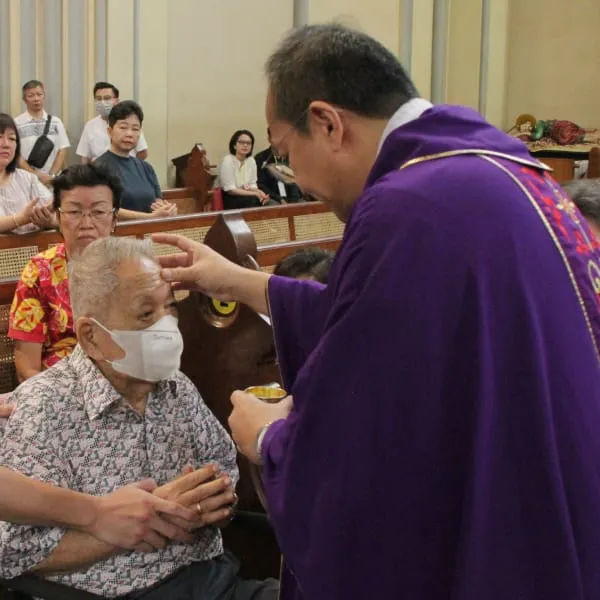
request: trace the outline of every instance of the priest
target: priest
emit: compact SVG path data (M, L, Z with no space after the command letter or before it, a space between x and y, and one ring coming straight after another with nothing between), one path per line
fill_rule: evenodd
M268 59L267 119L278 154L288 156L301 189L328 204L347 225L326 285L271 276L233 265L203 246L177 236L155 235L155 241L173 243L184 252L164 259L164 278L226 300L237 300L271 316L283 381L293 398L270 406L240 392L234 393L230 424L239 449L262 467L270 514L286 563L282 581L283 600L407 599L411 600L600 599L600 255L585 220L543 165L530 156L522 142L497 130L470 108L432 105L420 97L403 67L382 45L367 36L338 25L313 25L294 30Z

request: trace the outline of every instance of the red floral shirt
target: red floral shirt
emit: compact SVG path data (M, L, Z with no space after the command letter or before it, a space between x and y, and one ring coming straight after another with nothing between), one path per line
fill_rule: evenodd
M76 344L67 276L67 258L64 244L59 244L33 257L25 267L17 287L11 308L8 334L11 339L42 344L42 368L48 368L71 353Z

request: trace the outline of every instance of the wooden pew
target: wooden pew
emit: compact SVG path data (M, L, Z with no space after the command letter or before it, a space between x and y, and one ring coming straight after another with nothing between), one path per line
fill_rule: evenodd
M246 209L239 212L250 228L259 246L322 238L342 236L344 226L328 209L324 204L316 202L270 207ZM10 234L0 234L0 279L18 278L29 259L40 251L61 242L60 232L55 231L45 231L20 235ZM153 233L164 231L180 233L197 241L202 241L208 230L220 215L219 211L184 215L163 219L121 222L116 227L115 235L122 235L140 238L148 237ZM157 252L162 253L170 251L166 248L157 248Z
M216 176L216 166L211 165L203 145L197 142L189 153L177 157L171 160L176 169L176 186L183 188L185 187L193 189L197 192L197 197L196 212L209 211L211 204L212 190Z
M174 203L177 207L178 211L178 215L192 214L201 212L205 201L201 199L199 191L191 187L182 187L180 188L175 188L162 190L164 199Z
M280 380L271 325L245 305L217 302L200 293L193 292L179 304L179 324L184 340L184 348L181 369L194 383L208 406L227 429L227 419L231 411L230 397L233 390ZM230 260L248 268L269 268L291 252L307 246L306 242L288 242L257 248L252 232L240 215L224 212L207 234L205 243ZM250 534L247 528L237 528L235 521L223 533L226 547L230 549L240 558L243 577L254 578L277 577L279 573L280 553L275 537L269 528L257 528ZM249 463L241 454L238 458L240 478L237 488L240 510L255 515L265 512L256 493ZM324 238L307 244L336 250L340 242L340 238Z

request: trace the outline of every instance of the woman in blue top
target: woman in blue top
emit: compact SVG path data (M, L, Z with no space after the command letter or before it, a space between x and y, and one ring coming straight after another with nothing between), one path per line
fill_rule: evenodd
M147 162L130 155L131 150L136 147L139 141L143 119L143 111L135 101L127 100L116 104L112 109L108 118L108 131L111 142L111 148L94 162L106 167L119 177L123 186L122 207L118 214L120 218L130 219L151 218L172 216L177 213L177 206L164 200L156 174L152 166Z

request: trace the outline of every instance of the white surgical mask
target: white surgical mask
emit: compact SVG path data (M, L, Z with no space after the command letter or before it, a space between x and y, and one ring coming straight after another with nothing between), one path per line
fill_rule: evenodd
M112 101L108 100L104 100L102 101L96 101L95 104L97 114L103 117L108 117L114 105Z
M115 342L125 353L125 358L111 361L106 360L116 371L140 380L151 382L158 382L173 376L179 368L183 347L183 339L179 330L177 318L171 315L166 315L149 327L142 330L110 330L93 318L97 324L109 334Z

